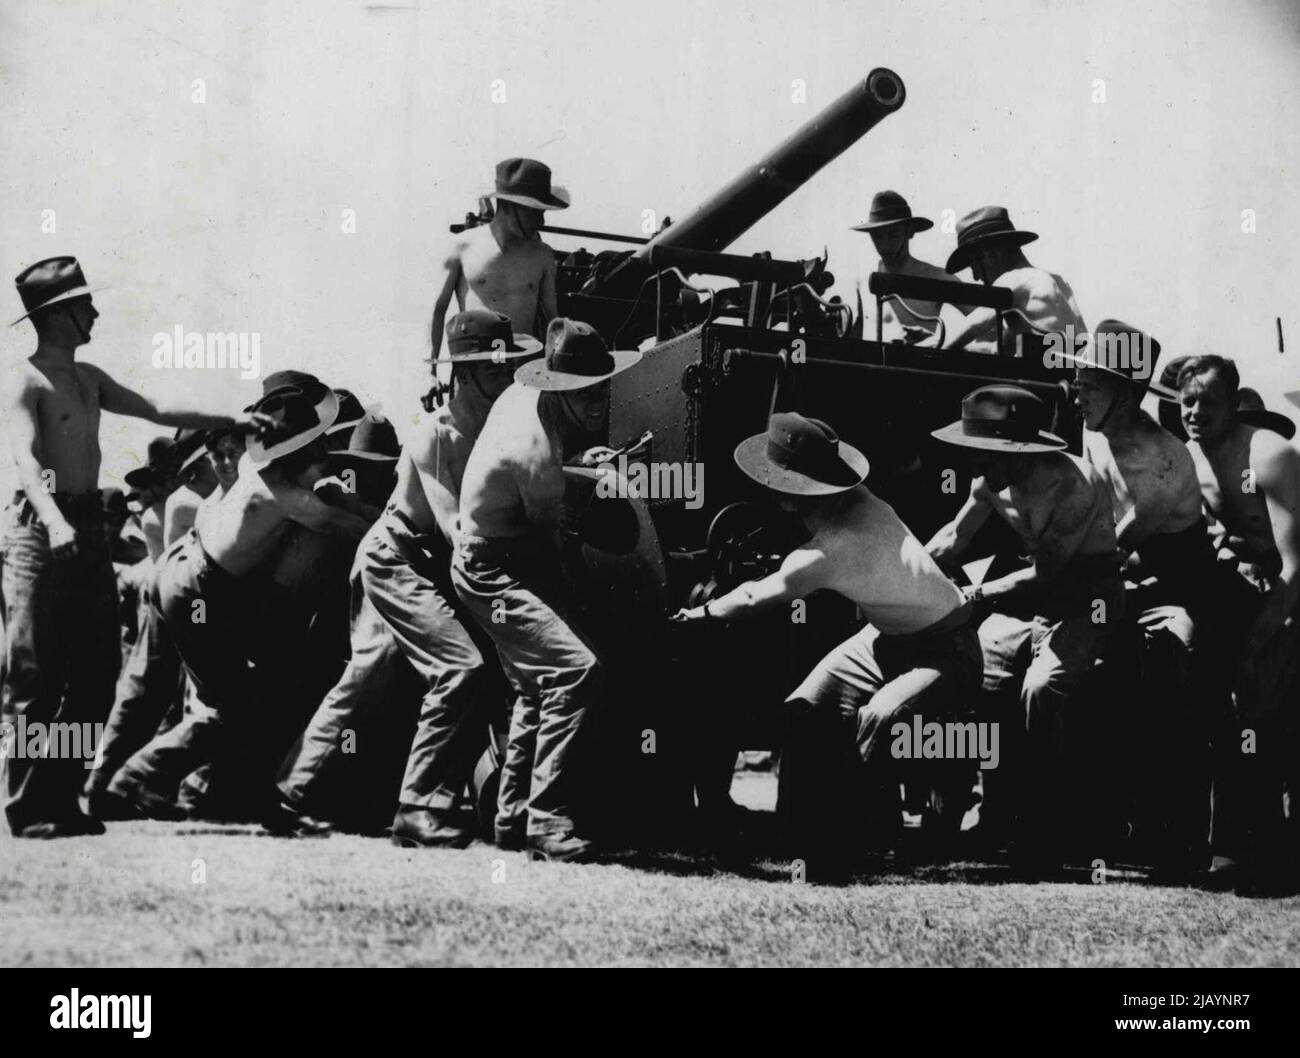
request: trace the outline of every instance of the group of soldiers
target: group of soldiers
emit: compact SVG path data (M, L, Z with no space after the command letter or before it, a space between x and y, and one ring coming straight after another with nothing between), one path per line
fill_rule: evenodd
M95 763L28 755L7 760L7 822L23 838L103 833L103 820L221 815L254 818L278 835L314 835L364 819L408 847L465 847L477 833L462 796L487 741L492 701L510 699L494 824L495 844L545 860L590 861L601 851L587 820L586 720L605 695L603 663L577 618L570 570L582 543L564 524L565 463L603 464L611 377L635 368L642 353L611 350L587 323L557 317L554 253L538 237L545 211L569 205L542 163L517 157L498 165L491 223L467 231L448 259L431 331L435 380L404 447L387 421L305 371L280 371L264 379L262 396L238 415L162 406L76 358L98 313L75 258L49 258L16 279L38 342L11 389L8 418L20 486L4 534L5 719L107 723ZM846 878L860 867L862 805L897 809L901 764L891 747L898 721L975 719L1017 734L1004 779L983 784L980 831L1009 845L1018 868L1043 878L1062 867L1071 720L1106 665L1120 670L1131 631L1147 696L1130 722L1150 728L1161 868L1217 886L1270 886L1283 877L1296 844L1296 815L1283 810L1300 777L1296 716L1300 599L1300 460L1289 419L1248 404L1231 359L1185 356L1153 377L1160 346L1134 326L1106 319L1071 358L1086 433L1081 457L1049 430L1043 401L1016 385L982 386L963 399L958 419L933 435L969 456L972 490L954 519L925 543L867 486L868 460L824 422L785 412L735 450L736 465L809 531L776 572L673 615L675 623L739 622L826 589L849 599L865 622L785 699L783 765L799 776L792 814L811 877ZM1021 326L1041 332L1085 329L1068 283L1028 263L1006 209L990 206L963 217L946 272L910 256L909 237L927 226L894 191L880 193L866 224L887 271L945 279L969 266L979 282L1010 287ZM179 428L130 477L148 558L123 577L140 590L126 654L98 484L101 409ZM1012 529L1022 558L971 583L961 563L991 515ZM926 775L939 827L955 835L972 797L969 771L942 767ZM906 340L924 342L939 331L940 306L895 299L890 309ZM391 747L401 785L368 775L351 746L361 733ZM945 347L977 349L997 332L993 310L974 310L946 335ZM392 709L401 686L419 687L419 712ZM1174 414L1157 422L1141 408L1150 391Z

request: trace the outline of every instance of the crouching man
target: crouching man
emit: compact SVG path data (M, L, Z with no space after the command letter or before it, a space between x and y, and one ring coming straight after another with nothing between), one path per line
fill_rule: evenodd
M109 785L110 793L132 805L141 814L167 819L182 815L174 802L181 780L201 766L226 758L242 737L253 737L259 708L271 708L251 666L262 645L255 641L265 597L256 570L272 558L292 524L359 540L369 523L349 510L329 506L311 491L328 460L323 435L338 415L337 397L321 383L307 376L300 383L271 389L251 409L273 423L249 443L237 480L215 506L202 511L194 527L164 552L158 571L152 603L177 648L202 708L186 715L180 724L155 738L128 760Z
M791 412L773 415L767 432L740 443L734 457L744 473L779 497L782 508L799 516L814 536L790 554L777 572L757 582L743 584L717 600L677 613L678 621L737 620L775 609L824 588L852 600L870 624L826 656L787 700L798 755L816 748L841 758L855 746L870 786L880 794L892 789L892 812L897 819L899 776L891 755L895 724L917 716L935 720L952 715L978 691L983 667L978 638L969 621L972 608L893 510L866 487L867 460L824 423ZM811 767L808 788L794 819L807 855L808 876L833 881L848 874L856 851L851 833L835 825L838 812Z
M1019 769L1018 805L1021 825L1015 854L1021 866L1033 872L1060 870L1059 834L1067 818L1065 791L1066 708L1109 642L1111 629L1123 611L1123 595L1110 490L1095 468L1063 450L1067 443L1040 427L1047 409L1033 393L1018 387L998 385L979 388L963 399L961 419L933 433L937 439L970 451L973 476L969 498L953 521L937 533L927 547L940 565L955 564L991 513L1000 516L1016 531L1030 564L996 580L965 590L975 605L985 662L984 688L993 697L982 704L996 721L1007 704L1004 695L1017 693L1026 738Z
M495 644L516 698L500 781L495 834L498 846L518 849L526 845L535 859L574 861L593 859L596 849L575 818L580 754L574 752L585 713L599 700L602 681L598 658L574 625L557 539L564 494L563 456L602 431L608 413L609 379L639 361L639 352L609 352L598 334L588 324L561 318L549 324L544 358L522 365L489 414L465 468L460 491L460 526L451 572L457 594Z

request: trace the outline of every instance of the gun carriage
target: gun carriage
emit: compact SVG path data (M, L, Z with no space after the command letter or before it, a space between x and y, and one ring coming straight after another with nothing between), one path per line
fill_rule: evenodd
M1012 309L1010 291L989 286L874 273L867 287L876 302L874 338L864 338L864 314L828 293L834 282L825 257L797 260L725 252L735 239L902 105L906 95L902 79L879 67L676 224L669 221L650 239L546 225L542 232L635 246L617 250L556 250L559 314L591 323L612 348L643 348L642 363L613 379L607 441L615 447L642 440L625 458L648 467L647 481L693 464L704 468L699 500L655 491L626 499L633 513L592 501L597 474L573 471L568 503L587 540L592 628L620 677L600 734L607 777L631 793L621 800L620 823L660 831L689 806L691 785L728 782L737 747L776 741L771 708L830 646L850 633L856 615L836 600L811 599L803 623L781 618L684 636L665 626L664 614L772 569L799 535L736 467L731 454L741 439L764 430L772 410L793 410L828 421L872 462L869 483L923 540L951 518L966 496L970 478L951 448L931 439L930 432L955 418L962 396L979 386L1006 380L1036 392L1052 412L1047 428L1079 441L1067 372L1045 366L1041 343L1001 326ZM884 340L881 323L883 302L898 296L998 310L999 355L944 350ZM452 232L490 220L487 201ZM983 550L996 552L1006 536L990 525Z

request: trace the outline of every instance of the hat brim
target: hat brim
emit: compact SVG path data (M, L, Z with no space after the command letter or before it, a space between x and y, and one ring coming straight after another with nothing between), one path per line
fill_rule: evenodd
M359 460L367 462L396 462L400 456L380 453L354 451L346 449L330 452L330 460Z
M14 326L36 313L61 302L81 297L89 296L109 288L105 285L94 287L83 285L64 292L39 305L32 308L10 323L9 326Z
M325 399L316 405L316 412L319 420L317 424L305 431L268 448L255 436L250 438L247 448L247 454L254 469L263 469L276 460L304 448L318 438L324 435L337 417L339 409L337 396L330 391Z
M1036 454L1063 450L1068 447L1067 442L1059 437L1044 430L1038 431L1036 441L1018 441L1006 438L978 436L964 433L961 419L931 432L931 436L943 442L966 448L990 451L999 451L1015 454Z
M609 379L633 366L641 360L643 354L639 351L615 350L608 353L614 360L614 370L598 375L590 375L556 371L549 369L544 359L537 359L522 365L516 370L514 378L516 382L527 387L545 391L572 391L593 386Z
M783 494L809 496L838 494L856 487L866 479L870 469L868 460L859 450L842 441L838 443L838 453L844 466L856 479L843 484L826 482L803 473L779 466L770 459L767 453L768 435L763 433L743 440L734 451L734 458L739 469L759 485Z
M1095 361L1076 354L1065 354L1060 357L1062 364L1083 370L1091 370L1105 373L1143 390L1153 387L1154 383L1151 378L1135 378L1111 367L1100 364Z
M570 202L569 196L566 190L559 186L554 186L550 199L543 199L521 194L495 191L489 193L487 197L502 201L507 201L541 210L557 210L569 208Z
M933 223L930 219L922 217L912 217L874 222L867 222L850 228L854 231L869 233L875 230L901 225L908 225L912 234L927 230L933 227Z
M151 488L160 481L157 472L158 468L145 466L133 469L125 474L122 480L133 489L144 490Z
M1158 398L1158 400L1175 404L1180 403L1180 392L1176 389L1168 387L1157 381L1152 381L1148 388L1148 392Z
M474 362L494 360L499 361L507 361L536 355L543 350L543 342L529 335L512 334L512 345L505 349L497 350L477 351L460 354L444 353L435 358L425 358L425 362L434 364Z
M1288 441L1294 438L1297 431L1296 424L1288 417L1278 412L1266 410L1246 410L1237 412L1237 419L1246 424L1270 430L1281 435Z
M200 460L206 457L208 451L205 444L200 444L194 451L187 456L177 469L178 474L186 470Z
M944 270L954 274L967 266L974 254L986 246L996 242L1010 242L1016 245L1024 245L1037 240L1038 236L1035 232L1015 230L988 234L977 237L958 247L949 257Z
M326 435L332 435L349 428L354 427L366 419L366 415L363 411L363 414L356 418L342 422L336 422L330 428L325 431Z

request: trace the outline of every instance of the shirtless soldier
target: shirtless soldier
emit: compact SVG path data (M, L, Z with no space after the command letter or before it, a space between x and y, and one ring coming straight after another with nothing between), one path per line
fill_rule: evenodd
M1037 234L1016 229L1004 207L988 206L973 211L962 218L957 225L957 247L946 262L947 271L954 275L969 266L977 282L1012 290L1014 307L1023 315L1012 314L1006 319L1007 335L1011 340L1030 332L1030 324L1037 332L1061 332L1069 328L1080 336L1086 327L1069 283L1059 275L1034 267L1026 258L1020 247L1038 238ZM945 348L996 353L997 310L979 307L968 314L965 325L949 333L945 340Z
M978 636L969 621L972 608L891 508L864 485L869 465L861 453L839 440L827 424L792 413L773 414L768 431L742 442L735 451L736 464L752 479L777 494L783 508L799 516L814 536L789 555L776 573L674 616L678 621L741 620L781 607L825 588L854 601L869 624L826 656L788 699L793 754L807 770L793 822L812 880L839 880L851 870L854 853L850 836L862 823L845 809L855 801L825 777L860 770L885 811L898 818L899 765L890 757L895 723L953 717L978 691L983 669ZM957 828L966 805L943 805ZM961 771L969 793L969 772Z
M1285 858L1297 850L1297 801L1300 797L1300 744L1297 740L1297 662L1300 657L1300 454L1273 430L1243 423L1236 412L1239 382L1236 364L1222 356L1195 356L1182 367L1178 379L1182 414L1206 509L1223 526L1227 549L1236 559L1235 595L1224 602L1240 632L1230 655L1239 659L1235 679L1235 720L1216 736L1216 769L1212 843L1216 873L1222 872L1223 884L1267 888L1284 882ZM1292 806L1290 839L1282 836L1282 785L1288 784Z
M951 273L911 255L910 244L913 235L932 228L932 221L926 218L914 217L908 204L897 192L886 190L873 196L869 219L851 230L868 232L880 257L878 271L884 274L913 276L951 282L956 282ZM908 340L922 339L935 332L941 309L940 303L913 299L891 298L885 302L886 322L892 321L902 328Z
M434 307L431 340L435 362L440 352L446 315L454 293L459 311L482 309L500 313L510 318L513 332L540 337L557 313L554 252L538 235L545 210L568 208L568 197L558 188L552 190L550 168L529 158L510 158L496 166L495 214L488 225L467 230L446 263L446 277Z
M474 836L450 811L484 743L488 717L477 706L483 691L483 658L473 639L484 639L475 622L464 615L450 582L451 545L455 535L461 480L470 452L495 399L510 385L520 360L540 352L540 341L510 332L510 321L501 314L473 309L453 316L446 329L454 385L449 402L422 416L400 459L397 485L386 510L361 543L353 569L353 614L350 663L340 680L320 704L281 780L282 813L267 822L269 829L298 834L321 833L339 814L331 799L339 766L344 764L343 735L362 713L381 706L395 667L409 660L426 687L391 833L394 843L410 847L464 846Z
M1031 563L1027 567L964 591L986 617L978 627L984 655L984 689L995 696L985 705L1002 711L1004 693L1017 691L1026 739L1018 802L1022 826L1015 853L1025 869L1060 869L1056 843L1064 815L1065 705L1110 641L1109 630L1124 610L1110 491L1099 473L1081 459L1064 452L1065 441L1039 428L1046 410L1036 395L1018 387L997 385L980 388L963 399L961 420L934 432L935 438L970 450L973 476L969 498L954 520L936 534L927 547L940 564L952 569L990 513L1004 518L1017 533Z
M322 434L338 415L337 397L320 382L309 378L297 384L273 389L252 406L252 411L273 424L249 442L237 479L218 504L201 512L195 527L166 550L158 570L154 604L174 642L203 709L187 714L180 724L155 738L126 762L108 789L146 815L175 819L180 813L175 802L180 781L201 766L225 758L258 720L258 709L271 708L249 665L262 646L256 633L261 616L260 583L249 575L276 558L277 547L294 524L358 540L370 523L347 509L328 505L315 495L311 486L321 477L328 455Z
M46 259L23 271L15 280L26 313L37 333L37 350L15 371L7 372L5 409L20 491L6 513L3 591L5 642L2 718L43 724L103 722L111 708L120 654L114 576L102 529L99 430L101 410L167 425L253 427L255 419L162 406L115 381L98 366L76 362L76 349L88 343L97 313L77 259L69 256ZM87 772L81 759L22 757L7 760L6 817L17 836L44 838L103 832L103 826L83 815L76 802Z
M499 786L496 838L502 848L527 849L534 858L573 861L591 859L596 851L575 820L575 740L586 711L596 703L602 686L598 658L569 621L570 606L555 535L560 523L565 486L562 467L565 453L602 431L607 419L611 377L637 363L640 352L607 351L599 335L586 323L558 318L548 327L545 358L521 365L512 384L493 406L465 469L460 496L460 525L452 568L455 590L483 629L492 637L516 698Z
M1136 744L1147 759L1131 761L1140 785L1149 786L1139 801L1150 809L1146 821L1158 828L1153 849L1160 869L1182 876L1203 858L1207 839L1210 771L1207 753L1212 714L1222 710L1224 695L1214 693L1213 683L1225 660L1220 652L1211 658L1209 648L1222 641L1223 625L1216 626L1215 586L1220 578L1201 504L1201 492L1192 458L1184 445L1141 409L1140 403L1153 378L1161 347L1154 339L1128 324L1109 318L1099 324L1082 356L1065 358L1076 366L1077 404L1084 416L1084 459L1100 473L1110 488L1120 551L1127 558L1126 611L1142 630L1146 650L1143 734ZM1151 756L1158 754L1165 767L1151 767Z

